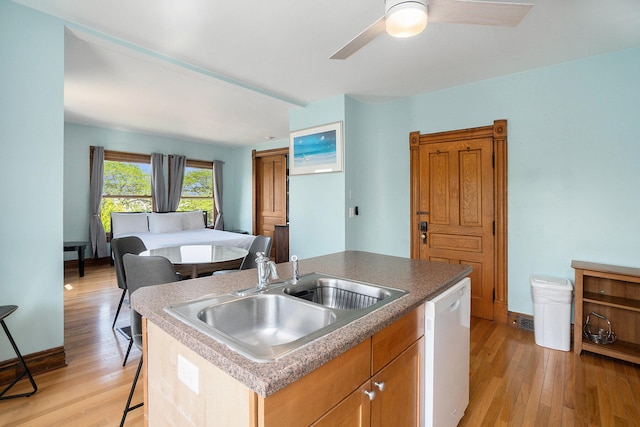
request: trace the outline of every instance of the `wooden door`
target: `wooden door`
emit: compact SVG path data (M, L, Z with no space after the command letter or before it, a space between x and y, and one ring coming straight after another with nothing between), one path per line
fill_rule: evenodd
M496 283L496 193L497 189L494 165L494 126L426 135L412 134L412 257L427 260L469 265L474 269L470 276L472 285L471 300L471 315L492 320L494 316L494 291ZM504 128L506 134L506 122Z
M254 217L253 234L269 236L273 239L271 257L275 253L277 244L274 238L275 225L285 225L287 221L287 156L288 150L279 149L260 152L253 151L254 179Z

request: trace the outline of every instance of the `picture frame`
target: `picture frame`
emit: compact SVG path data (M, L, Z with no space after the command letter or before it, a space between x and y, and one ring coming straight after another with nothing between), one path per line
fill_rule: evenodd
M340 172L343 170L343 135L342 122L341 121L290 132L289 175L315 174L319 173Z

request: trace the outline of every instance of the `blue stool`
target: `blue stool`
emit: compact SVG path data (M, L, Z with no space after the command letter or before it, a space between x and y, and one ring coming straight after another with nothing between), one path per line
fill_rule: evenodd
M6 334L24 370L19 376L0 393L0 400L22 397L28 397L34 394L37 390L37 386L23 358L4 321L5 318L17 310L18 306L12 305L8 305L6 306L0 306L0 323ZM26 375L28 377L34 390L27 393L5 396L6 392Z

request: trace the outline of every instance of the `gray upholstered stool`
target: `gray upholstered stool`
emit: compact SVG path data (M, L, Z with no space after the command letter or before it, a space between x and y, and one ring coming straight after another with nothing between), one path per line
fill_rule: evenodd
M12 305L5 306L0 306L0 323L6 334L24 370L16 379L3 390L0 393L0 400L22 397L27 397L33 395L37 390L37 386L19 350L4 321L5 318L17 310L18 306ZM26 375L29 379L33 388L31 392L5 396L6 392Z

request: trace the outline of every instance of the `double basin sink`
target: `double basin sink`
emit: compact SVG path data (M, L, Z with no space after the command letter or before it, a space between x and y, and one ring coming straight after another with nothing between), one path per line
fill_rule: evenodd
M407 291L353 281L318 273L314 273L300 277L298 283L285 282L272 284L264 291L240 295L230 294L199 299L165 307L165 311L187 324L223 343L254 361L263 362L272 361L377 309L404 295Z

